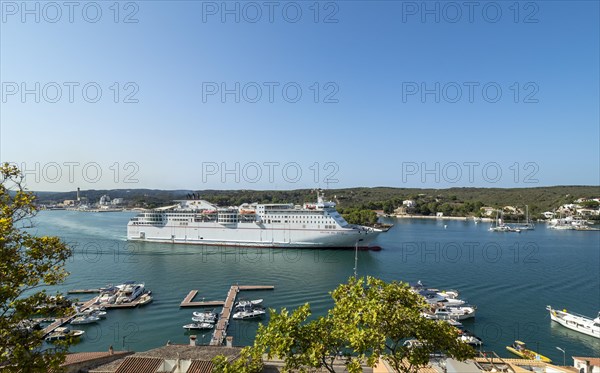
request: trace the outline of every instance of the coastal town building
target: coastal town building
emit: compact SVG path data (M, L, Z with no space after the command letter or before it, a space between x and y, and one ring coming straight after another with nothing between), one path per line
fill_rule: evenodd
M577 357L573 357L574 362L574 366L579 373L600 373L600 357Z
M481 211L484 216L491 216L496 214L497 209L493 207L481 207Z
M87 372L92 373L127 373L131 372L160 373L166 372L175 373L213 373L214 365L212 361L216 356L224 355L230 362L240 357L241 348L232 346L232 337L228 338L226 346L216 346L196 345L196 335L191 335L188 344L173 344L169 342L164 346L142 352L113 351L111 347L108 352L91 352L68 354L65 362L62 366L67 373ZM485 352L474 358L462 362L451 358L441 357L433 357L428 366L419 369L418 373L528 373L532 372L541 373L600 373L600 357L573 357L574 366L560 366L536 360L505 358L501 358L493 352ZM363 364L362 371L368 373L396 373L389 363L381 358L374 368L370 368ZM284 361L275 359L268 360L265 356L263 373L278 372L283 371ZM335 372L345 372L344 359L340 358L334 362Z
M451 358L439 358L433 359L428 366L419 370L419 373L498 373L529 373L533 372L540 373L578 373L577 368L566 366L559 366L539 361L524 359L518 359L493 357L487 357L483 356L461 362ZM377 365L373 370L374 373L395 373L395 371L385 360L380 360Z
M405 215L407 214L407 210L406 206L400 206L394 210L394 214L397 215Z
M121 373L138 372L151 373L160 372L183 373L208 373L213 371L214 365L211 360L218 355L225 355L230 361L238 358L241 350L239 347L223 346L196 346L196 335L191 335L189 344L176 344L168 343L164 346L143 352L134 353L115 360L103 365L87 370L91 373Z
M416 201L412 200L404 200L402 203L402 205L408 208L412 208L416 206Z

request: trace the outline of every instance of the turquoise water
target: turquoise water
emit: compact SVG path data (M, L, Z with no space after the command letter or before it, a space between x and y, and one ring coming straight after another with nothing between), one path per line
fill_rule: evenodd
M550 322L546 304L594 317L600 310L600 232L553 231L540 224L535 231L525 231L520 234L488 232L489 223L411 219L388 219L394 226L389 232L379 237L376 243L384 248L379 252L359 252L358 275L373 275L387 280L422 281L431 287L459 289L461 297L478 306L477 318L463 324L484 340L483 350L496 352L501 356L512 357L504 348L516 339L524 340L534 349L562 364L562 354L556 346L567 350L567 364L573 361L568 356L597 356L600 352L600 340L571 331ZM107 319L95 325L79 326L88 333L72 351L91 351L106 350L110 344L116 349L143 350L163 345L168 341L186 344L189 334L180 326L190 322L192 309L180 309L179 304L191 289L197 289L208 300L223 300L231 284L275 285L275 291L241 292L243 298L263 298L266 306L278 309L282 307L294 308L309 301L315 315L322 315L332 304L329 292L353 274L354 252L329 250L251 249L222 248L146 243L129 243L125 241L126 223L133 213L82 213L70 211L42 211L31 233L57 235L75 246L75 254L66 267L72 273L60 290L97 287L129 280L144 282L154 295L155 301L146 307L110 311ZM254 321L232 321L228 331L237 345L251 344L258 323ZM199 341L209 342L210 333L196 332Z

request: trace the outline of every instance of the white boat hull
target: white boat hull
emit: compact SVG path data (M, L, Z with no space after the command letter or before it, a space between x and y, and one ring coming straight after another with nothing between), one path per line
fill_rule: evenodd
M550 309L550 314L551 320L569 329L591 336L596 338L600 338L600 323L584 322L583 323L582 318L575 316L569 314L562 311Z
M225 227L217 223L193 223L186 226L141 226L129 225L127 239L134 241L142 241L178 244L190 244L224 246L270 247L293 248L352 248L358 243L360 247L366 247L383 231L371 228L357 229L346 228L332 229L290 229L283 227L269 227L248 223L243 223L234 228Z

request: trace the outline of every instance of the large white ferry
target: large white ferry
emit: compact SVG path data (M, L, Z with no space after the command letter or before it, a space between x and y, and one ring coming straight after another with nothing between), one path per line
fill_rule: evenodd
M546 309L550 312L551 320L556 322L565 327L600 339L600 311L595 319L585 316L563 310L564 311L553 309L548 305Z
M308 203L303 205L285 204L243 204L242 206L222 208L200 199L180 200L174 205L140 213L128 222L127 235L128 240L190 244L233 246L316 248L348 248L357 246L363 248L368 247L379 234L388 230L389 226L377 228L350 224L336 211L334 202L324 200L319 193L317 203Z

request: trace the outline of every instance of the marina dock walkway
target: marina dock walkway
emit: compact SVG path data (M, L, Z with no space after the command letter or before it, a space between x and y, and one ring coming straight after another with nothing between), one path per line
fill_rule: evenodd
M193 300L197 294L199 290L191 290L188 294L180 304L180 307L208 307L212 306L216 307L218 306L222 306L226 303L223 301L198 301L194 302Z
M273 290L275 286L261 285L252 285L246 286L232 285L229 290L218 321L209 345L216 346L222 345L227 333L227 329L237 295L239 291L250 290Z
M56 328L60 327L65 324L71 321L75 316L75 314L73 314L73 315L57 319L43 330L43 337L45 337L49 334L53 332ZM92 306L95 302L96 298L93 298L86 302L80 307L80 311L82 312L86 310Z

